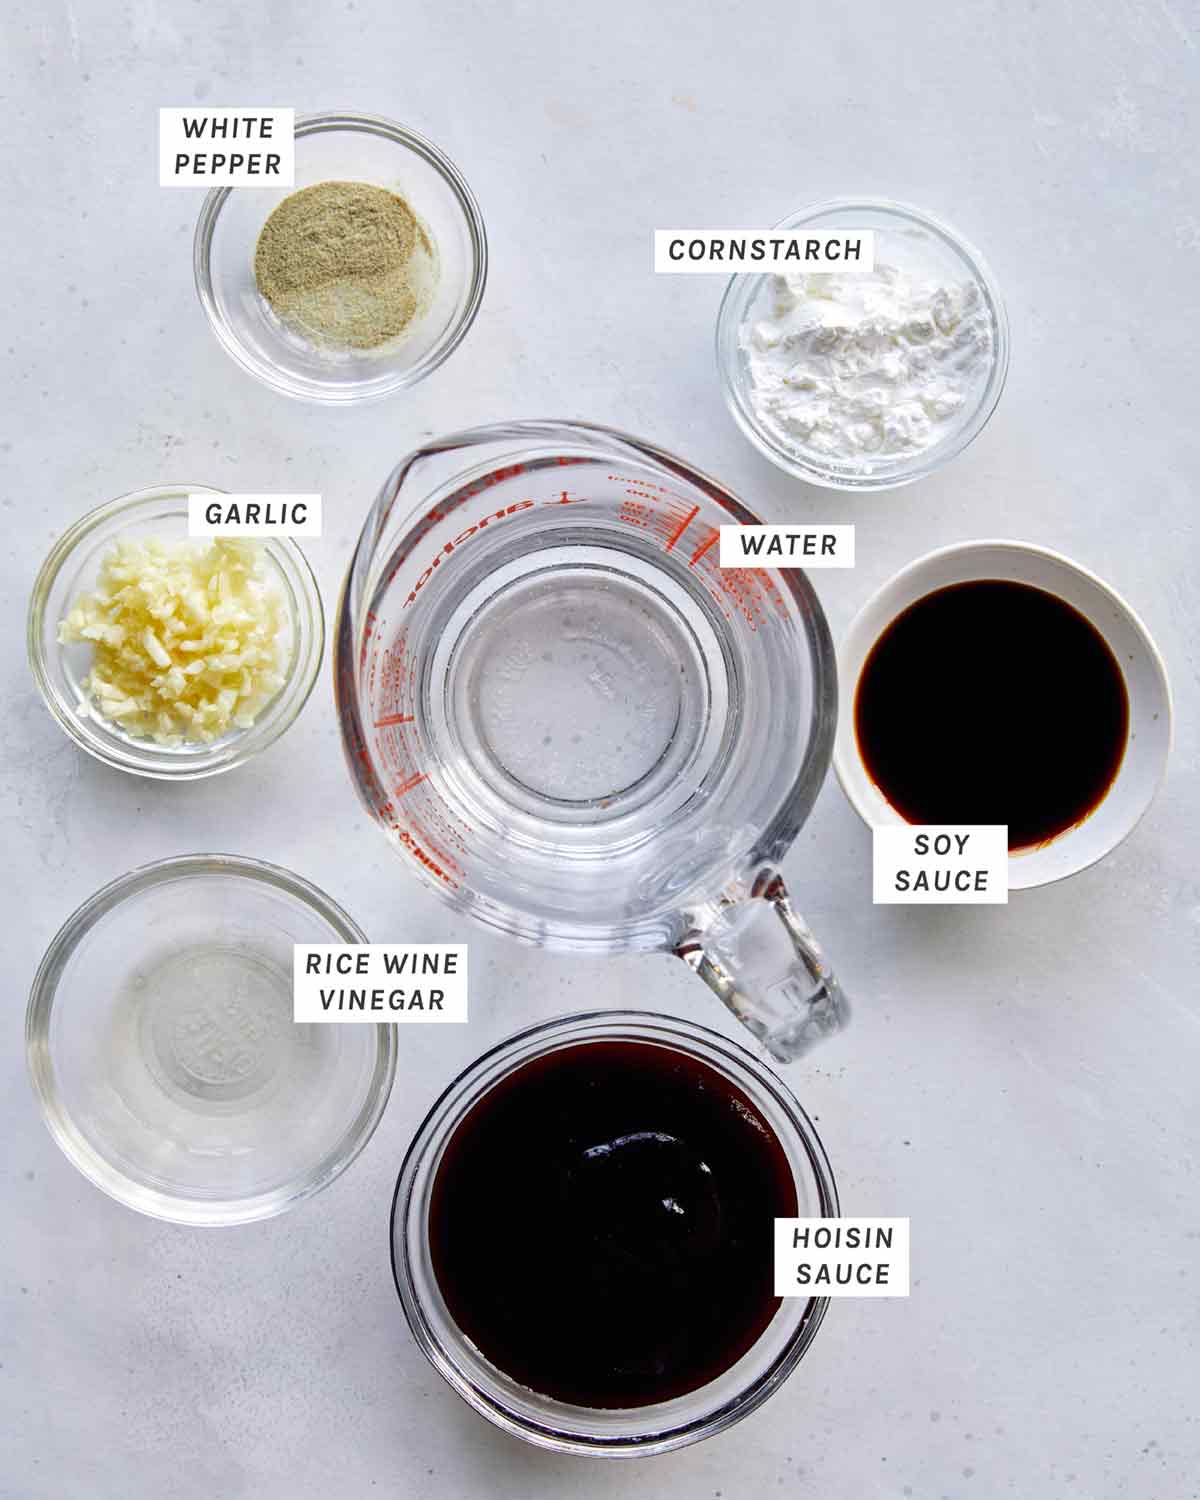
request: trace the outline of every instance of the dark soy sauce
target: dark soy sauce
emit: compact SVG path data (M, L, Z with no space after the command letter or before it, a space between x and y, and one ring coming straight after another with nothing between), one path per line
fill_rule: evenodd
M855 734L865 768L887 801L910 823L1008 823L1010 850L1042 845L1084 820L1103 800L1119 770L1127 739L1129 712L1124 679L1110 648L1092 624L1074 608L1051 593L1020 583L987 579L944 587L917 601L895 619L873 647L860 674L855 703Z
M433 1183L429 1222L432 1263L441 1293L456 1324L494 1366L522 1384L553 1399L593 1408L637 1407L683 1395L723 1373L756 1342L780 1305L773 1291L773 1219L798 1214L794 1176L779 1140L749 1098L708 1065L682 1052L652 1043L603 1041L568 1046L526 1063L502 1080L468 1112L448 1142Z

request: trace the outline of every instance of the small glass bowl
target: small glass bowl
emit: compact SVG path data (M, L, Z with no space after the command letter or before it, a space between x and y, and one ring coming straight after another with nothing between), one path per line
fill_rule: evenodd
M344 404L380 399L416 383L438 367L463 340L479 308L486 280L487 250L483 219L473 194L457 168L434 144L412 131L380 117L334 112L301 117L295 124L295 182L291 188L215 188L205 199L195 233L194 268L197 291L212 328L223 347L243 369L284 395L321 403ZM263 224L281 201L300 188L331 180L369 182L405 197L433 238L439 261L439 280L433 303L405 334L373 351L321 348L286 327L258 293L254 273L255 250Z
M806 208L773 226L778 230L876 229L876 260L895 260L898 246L924 241L920 262L902 257L911 268L978 284L992 327L992 363L980 384L974 405L965 410L958 424L938 442L916 454L864 456L843 463L788 444L761 422L751 400L752 383L747 360L740 346L740 332L767 291L772 275L735 275L730 278L719 310L716 329L717 368L725 398L735 421L754 446L778 467L813 484L850 491L874 491L902 486L930 474L968 446L987 423L1003 391L1009 360L1008 322L997 284L983 257L954 230L918 209L891 201L844 198Z
M58 624L79 597L94 588L105 556L116 540L157 537L169 543L188 540L187 495L218 495L224 492L201 484L172 484L124 495L88 513L58 539L38 574L29 603L28 635L29 661L47 707L77 745L108 765L137 776L152 776L161 781L187 781L233 769L277 740L309 700L325 648L325 619L316 580L304 554L291 538L264 538L261 544L278 578L289 622L284 685L248 729L237 729L208 744L185 744L173 749L127 734L111 721L91 712L83 681L92 665L92 648L84 643L62 646L58 639Z
M388 1101L396 1065L394 1025L296 1025L291 1018L292 943L361 943L366 938L350 917L318 889L288 871L254 860L223 855L192 855L159 862L128 873L95 894L71 916L50 944L32 986L26 1021L27 1058L32 1082L51 1134L70 1161L109 1196L147 1215L184 1224L215 1226L249 1222L279 1214L327 1185L346 1168L368 1141Z

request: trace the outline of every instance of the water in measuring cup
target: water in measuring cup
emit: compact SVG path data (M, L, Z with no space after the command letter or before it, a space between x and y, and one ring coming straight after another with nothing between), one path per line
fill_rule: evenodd
M598 537L594 528L577 542L556 533L479 580L465 580L459 597L446 600L446 620L432 664L432 680L445 686L435 695L432 728L437 756L466 811L518 807L531 819L557 827L576 823L594 829L642 810L660 821L672 804L681 805L717 764L726 735L731 691L731 667L711 613L697 592L654 560Z
M463 471L453 491L426 491L390 545L371 554L371 588L355 604L355 655L341 631L339 694L355 703L345 747L366 802L413 869L447 899L487 925L548 946L663 948L677 941L697 905L724 891L752 859L794 787L812 742L814 678L803 601L769 571L720 569L717 528L727 512L698 492L676 490L658 470L569 454Z
M527 789L557 801L594 800L617 796L645 779L664 758L684 715L684 698L698 690L681 643L645 603L625 598L622 584L569 575L565 578L535 582L520 598L507 597L467 690L481 742L498 767Z

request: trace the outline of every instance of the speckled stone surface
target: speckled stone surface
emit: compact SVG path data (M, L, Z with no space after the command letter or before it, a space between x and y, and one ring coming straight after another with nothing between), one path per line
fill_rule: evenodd
M0 869L9 1018L0 1045L0 1495L10 1500L364 1500L367 1496L627 1497L1120 1496L1175 1500L1197 1493L1200 1306L1197 719L1197 258L1200 251L1200 33L1182 0L1101 0L1095 5L757 5L710 18L687 4L405 4L61 3L10 8L1 23L6 201L0 232L6 306L0 456L4 716L0 720ZM56 534L94 503L161 480L325 494L326 537L308 546L330 610L363 512L390 466L423 435L477 422L543 414L607 421L659 441L731 483L764 518L856 521L858 568L817 579L836 634L879 582L920 551L972 536L1013 535L1060 548L1109 579L1141 611L1167 657L1178 702L1177 748L1165 792L1130 842L1086 875L992 909L872 908L869 837L831 779L785 870L858 1004L853 1030L789 1076L826 1140L847 1212L911 1215L914 1285L909 1301L840 1302L787 1388L745 1423L715 1441L635 1466L555 1459L499 1435L454 1398L412 1345L390 1283L386 1216L404 1144L437 1090L476 1052L531 1019L630 1000L735 1030L684 967L668 957L582 963L519 950L473 932L470 1027L405 1030L392 1105L364 1156L325 1194L275 1222L225 1233L179 1230L121 1210L74 1173L42 1127L24 1075L21 1010L39 956L63 918L98 886L139 862L206 848L254 854L296 869L330 891L375 938L454 939L468 934L408 876L358 808L342 764L328 671L298 725L257 763L214 781L171 788L110 773L77 753L39 703L23 655L24 608L35 571ZM202 193L156 186L157 107L198 102L375 110L429 133L458 161L479 196L491 236L492 276L479 322L457 356L412 394L363 410L322 411L287 402L239 373L211 338L191 286L191 236ZM758 225L845 192L887 194L945 216L985 251L1007 296L1014 342L1008 390L983 437L939 477L881 498L841 499L793 483L752 452L723 409L710 354L720 278L650 275L653 227Z

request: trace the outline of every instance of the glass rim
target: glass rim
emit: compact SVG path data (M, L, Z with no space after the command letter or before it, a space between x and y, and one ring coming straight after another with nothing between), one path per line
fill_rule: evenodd
M299 544L291 537L263 537L261 544L281 576L294 603L292 624L297 634L295 659L282 687L261 712L255 724L211 744L204 743L167 754L151 740L108 743L90 732L90 725L63 696L51 678L43 636L50 591L76 549L106 523L149 506L175 501L178 513L185 516L188 494L224 495L228 492L203 484L162 484L126 493L89 510L58 537L38 570L30 596L26 620L27 656L40 696L54 718L75 744L101 763L130 774L163 781L195 780L225 772L245 763L275 742L294 723L306 705L318 680L325 649L325 623L323 602L312 566ZM300 655L300 632L306 624L313 635L307 655ZM294 687L294 697L284 713L272 713L282 696Z
M385 399L425 378L447 360L469 332L481 305L487 281L488 253L486 230L480 206L461 171L447 155L427 137L384 116L337 109L302 115L295 119L295 139L337 131L373 135L412 151L437 172L455 197L471 242L471 268L463 309L424 358L409 368L393 372L378 389L364 390L356 383L320 391L302 387L273 363L252 357L217 303L212 276L212 243L220 213L231 194L245 189L222 187L210 189L202 205L193 238L193 276L197 294L209 325L223 349L242 370L280 394L321 405L347 406Z
M343 908L313 883L281 866L247 856L213 853L176 855L141 865L111 880L82 902L64 921L48 944L31 985L25 1019L27 1073L48 1131L66 1158L83 1176L117 1202L153 1218L198 1227L221 1227L271 1218L318 1192L349 1166L374 1134L390 1096L398 1056L394 1025L376 1027L377 1052L374 1073L360 1112L341 1138L338 1149L329 1153L298 1187L277 1188L240 1200L189 1200L139 1184L135 1195L125 1189L131 1180L86 1140L61 1102L49 1043L50 1025L61 975L68 960L97 923L128 899L156 886L194 875L263 883L297 899L330 927L344 943L366 943L366 935Z
M840 472L790 450L765 429L744 396L733 373L737 355L736 336L764 274L732 276L728 280L717 313L714 342L717 369L724 400L740 431L763 456L782 470L813 485L846 493L871 493L903 487L934 473L966 449L990 422L1005 387L1010 357L1011 339L1006 307L996 278L987 260L971 241L946 222L910 204L886 198L854 195L827 199L802 208L771 227L776 230L794 230L826 214L859 210L892 216L929 231L963 261L976 280L992 315L996 336L991 367L974 412L949 439L933 445L887 473L855 475Z
M416 1177L430 1153L438 1153L471 1106L519 1065L571 1042L629 1037L682 1050L723 1071L756 1102L755 1092L768 1097L788 1124L814 1177L823 1218L841 1216L836 1184L824 1146L809 1116L781 1078L739 1043L699 1023L657 1012L616 1009L581 1012L534 1024L498 1042L463 1068L438 1096L413 1135L396 1180L389 1221L390 1250L393 1278L406 1320L420 1350L456 1394L481 1415L514 1436L551 1451L607 1457L632 1457L669 1452L723 1431L759 1407L795 1369L813 1341L828 1309L830 1298L808 1298L781 1352L743 1388L714 1410L664 1424L662 1431L599 1436L529 1419L477 1384L456 1363L426 1312L413 1275L410 1244ZM703 1387L662 1405L678 1406L702 1396ZM549 1406L570 1409L548 1397L538 1397ZM628 1409L652 1413L655 1406ZM470 1342L455 1328L459 1340Z
M588 452L607 445L611 456L660 467L697 489L739 524L761 524L758 517L727 486L668 450L610 426L567 419L522 419L467 428L428 441L404 456L391 470L363 523L343 581L333 632L334 690L346 762L359 799L374 822L380 821L362 785L354 745L368 745L366 717L359 700L359 667L364 607L370 598L379 545L408 476L423 460L488 444L523 444L527 453L573 443ZM831 766L838 714L837 655L831 632L821 602L806 572L798 568L772 570L781 587L788 591L797 605L797 627L807 647L814 681L807 747L797 773L745 859L747 868L778 861L791 845L810 814ZM525 944L565 947L578 952L662 951L665 946L661 919L651 917L627 923L617 939L592 937L589 929L548 928L546 922L525 917L515 905L496 909L475 901L466 908L477 923ZM401 520L389 555L406 550L431 520L426 496L415 498ZM444 901L463 908L421 864L410 871Z

